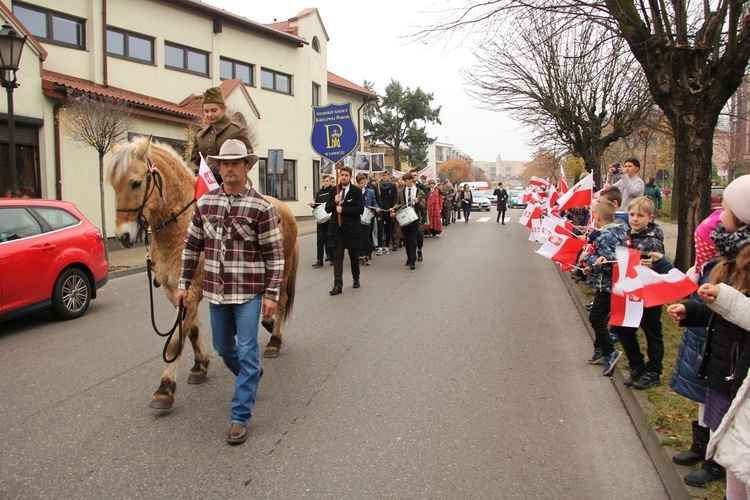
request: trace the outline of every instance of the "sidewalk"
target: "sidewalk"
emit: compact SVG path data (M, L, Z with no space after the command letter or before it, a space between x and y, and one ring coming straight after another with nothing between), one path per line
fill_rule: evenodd
M109 253L109 280L146 271L146 249L145 244L141 243L129 249L122 247L117 239L113 237L108 239ZM315 234L317 222L312 216L309 217L296 217L298 228L298 236L303 236L309 234Z

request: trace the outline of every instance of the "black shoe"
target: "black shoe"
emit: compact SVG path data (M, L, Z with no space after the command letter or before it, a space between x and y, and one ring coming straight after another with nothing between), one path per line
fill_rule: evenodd
M330 291L329 294L332 295L337 295L342 293L342 288L338 286L334 286Z
M326 262L332 261L333 260L331 256L327 256L325 259Z
M360 288L360 283L358 279L353 281L353 288Z
M505 225L505 222L502 222L501 225Z
M624 381L624 385L628 386L632 386L634 382L638 381L645 372L645 368L641 367L642 368L631 369L629 377Z
M684 477L684 482L690 486L701 487L705 486L708 482L721 481L726 478L726 470L721 465L710 459L703 462L701 468L689 474Z
M633 382L632 386L636 389L640 390L644 390L655 386L660 384L660 374L651 371L647 371L639 378Z
M318 260L311 266L314 268L322 268L324 265L323 261Z
M422 251L421 250L417 252L417 260L421 262L423 259Z
M410 270L415 270L416 268L415 264L413 263L412 262L409 266Z
M585 307L587 311L591 311L591 310L593 306L593 302L590 303L585 306Z

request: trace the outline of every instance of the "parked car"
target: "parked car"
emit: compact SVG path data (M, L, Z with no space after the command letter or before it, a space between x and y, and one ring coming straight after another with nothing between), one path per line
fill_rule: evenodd
M720 209L722 207L724 188L725 187L713 186L711 188L711 210Z
M526 203L521 202L522 198L524 189L520 189L512 189L509 193L509 206L512 208L526 208Z
M72 203L52 200L21 198L0 198L0 295L0 321L42 309L50 309L55 317L66 320L80 317L85 313L97 292L108 280L108 264L106 260L102 233L83 216Z
M489 200L491 204L496 204L497 202L497 196L493 194L493 192L488 190L484 190L480 192Z
M488 198L482 193L477 191L472 191L472 211L478 211L482 210L489 211L491 210L491 204Z

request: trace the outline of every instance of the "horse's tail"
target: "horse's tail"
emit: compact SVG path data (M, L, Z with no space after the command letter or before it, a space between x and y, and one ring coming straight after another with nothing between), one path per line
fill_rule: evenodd
M286 289L287 300L283 314L283 323L291 316L293 310L296 288L296 281L299 263L299 246L298 242L295 242L295 246L291 256L291 264L289 270L289 275L287 280Z

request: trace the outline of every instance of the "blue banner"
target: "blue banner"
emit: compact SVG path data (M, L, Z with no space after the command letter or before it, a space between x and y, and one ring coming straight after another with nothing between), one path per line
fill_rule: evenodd
M335 163L350 154L356 147L358 140L356 128L352 117L351 102L343 104L331 104L321 107L313 106L313 123L311 141L313 150L321 156Z

